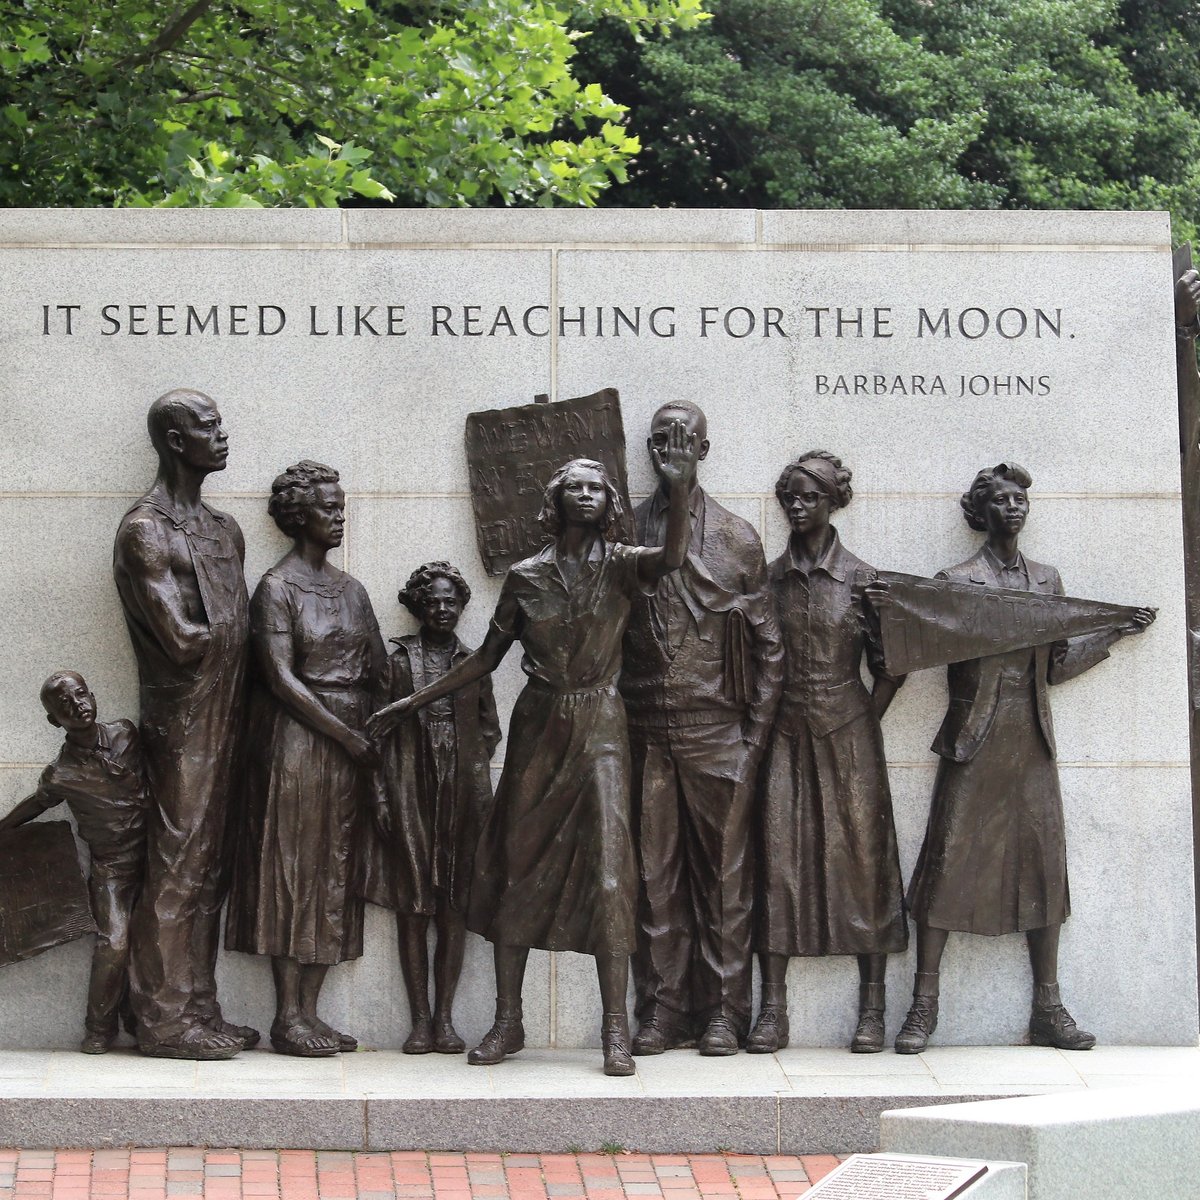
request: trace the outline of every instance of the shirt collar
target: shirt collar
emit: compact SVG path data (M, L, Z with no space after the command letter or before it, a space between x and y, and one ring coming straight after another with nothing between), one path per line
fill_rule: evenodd
M96 727L98 735L98 739L95 745L89 748L80 747L70 740L64 738L60 756L76 763L83 763L97 754L107 755L111 747L103 725L98 721Z
M846 576L845 554L836 529L831 526L832 537L822 557L809 568L802 567L796 560L792 540L789 536L787 550L785 556L785 571L793 571L803 574L809 574L819 570L824 572L838 582L845 582Z
M1002 577L1005 572L1012 571L1017 571L1029 578L1029 572L1023 555L1019 549L1012 564L1006 564L994 553L990 546L985 543L983 553L988 564L997 577Z
M705 494L701 486L695 485L689 495L689 513L694 523L703 514L705 506ZM651 500L651 512L656 517L663 515L667 510L670 501L663 493L661 488L656 487Z
M539 581L550 579L556 580L565 587L558 565L557 541L550 541L535 555L521 564L519 574L527 579ZM601 563L609 552L609 543L601 536L593 541L585 566L594 569Z

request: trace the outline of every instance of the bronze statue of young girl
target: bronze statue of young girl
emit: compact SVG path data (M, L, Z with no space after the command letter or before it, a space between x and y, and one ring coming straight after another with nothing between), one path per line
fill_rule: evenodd
M384 790L389 811L386 837L372 840L364 897L396 911L399 956L409 1002L412 1029L402 1049L408 1054L462 1053L466 1046L453 1027L452 1008L463 963L467 901L481 824L493 804L489 762L501 737L490 677L432 703L400 724L382 745ZM387 699L398 700L441 678L471 653L454 633L472 591L460 572L448 562L433 561L416 568L399 594L399 600L420 622L420 631L392 640L396 648L389 659ZM437 939L434 961L435 1006L430 1011L427 933L431 919L436 923Z

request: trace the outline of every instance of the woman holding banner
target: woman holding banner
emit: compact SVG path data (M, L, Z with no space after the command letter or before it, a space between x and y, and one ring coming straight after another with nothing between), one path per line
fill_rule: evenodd
M1142 632L1154 618L1154 610L1139 607L1127 623L1065 641L953 663L948 668L950 703L933 749L941 758L925 837L907 899L917 927L918 964L912 1005L896 1041L897 1053L922 1052L937 1025L940 963L950 930L993 935L1025 932L1035 986L1029 1030L1031 1043L1072 1050L1091 1049L1095 1036L1079 1029L1060 999L1057 970L1060 927L1070 912L1063 815L1047 686L1074 678L1109 656L1109 647L1125 635ZM985 543L971 558L938 574L938 578L990 587L1064 595L1058 571L1024 558L1017 545L1028 515L1031 475L1020 465L1003 463L979 472L960 504L970 528L986 534ZM867 592L873 603L881 602L876 588Z

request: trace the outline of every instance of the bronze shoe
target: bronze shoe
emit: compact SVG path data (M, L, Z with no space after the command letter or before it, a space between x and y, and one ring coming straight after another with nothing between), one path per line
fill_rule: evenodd
M470 1051L467 1057L469 1065L494 1065L499 1063L509 1054L515 1053L523 1049L525 1044L523 1025L519 1016L514 1018L498 1018L476 1047Z
M746 1043L746 1052L757 1054L773 1053L788 1046L790 1029L786 1006L764 1004L760 1010L758 1017Z
M433 1049L439 1054L459 1054L464 1052L466 1048L465 1043L454 1027L449 1017L434 1019L433 1028Z
M435 1048L434 1032L431 1018L427 1015L419 1015L413 1019L412 1028L408 1037L402 1047L402 1053L413 1055L421 1055L433 1052Z
M1063 1050L1085 1051L1094 1047L1097 1038L1091 1033L1080 1029L1066 1008L1061 1003L1049 1006L1034 1006L1030 1017L1029 1033L1031 1045L1048 1046Z
M661 1016L652 1012L641 1023L632 1043L632 1055L637 1056L653 1056L691 1043L691 1039L685 1035L676 1034Z
M611 1076L626 1076L633 1075L636 1069L630 1050L630 1042L627 1016L623 1013L604 1013L602 1020L601 1038L604 1057L604 1074Z
M855 1053L877 1053L884 1049L885 1032L884 1023L885 1001L885 985L881 983L860 984L859 1017L857 1027L850 1045L850 1050Z
M897 1036L895 1044L895 1052L903 1054L915 1054L926 1050L929 1039L936 1029L938 1018L938 996L914 995L911 1007Z
M698 1043L699 1053L704 1056L725 1056L737 1054L739 1046L737 1033L728 1017L719 1013L712 1017Z

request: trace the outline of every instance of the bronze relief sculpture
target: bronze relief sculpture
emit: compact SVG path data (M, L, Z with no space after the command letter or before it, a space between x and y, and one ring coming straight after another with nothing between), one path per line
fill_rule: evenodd
M637 876L629 819L629 749L625 713L616 685L621 665L621 643L633 598L683 562L689 537L688 495L695 473L698 439L676 420L652 460L668 494L664 546L636 549L610 541L620 519L620 499L602 465L591 460L572 460L555 473L546 488L541 524L553 539L541 552L510 567L483 646L437 681L374 715L371 730L381 734L409 715L492 672L515 642L521 642L527 684L513 710L504 771L477 850L467 926L494 943L497 989L496 1022L468 1058L472 1064L493 1064L524 1047L520 994L529 948L586 953L595 956L603 1005L602 1041L606 1074L631 1075L626 1000L629 955L633 945Z
M208 474L225 469L229 443L214 401L199 391L180 389L162 395L150 408L147 427L160 464L153 486L122 518L114 545L114 575L139 669L142 747L151 796L145 885L132 919L131 996L141 1051L154 1057L226 1059L258 1041L257 1031L225 1022L217 1001L215 978L220 912L226 889L225 828L240 759L249 625L248 598L243 574L244 540L235 520L201 500L201 487Z
M25 824L64 801L75 818L80 836L90 850L91 865L88 892L97 935L93 953L81 1052L91 1054L105 1053L117 1038L121 1017L132 1026L128 1005L128 973L131 913L141 889L145 865L146 824L149 804L140 741L135 725L127 720L99 722L95 698L82 676L72 671L56 671L42 684L40 698L50 724L64 731L64 743L56 759L42 772L36 792L19 803L0 822L0 832Z
M747 1043L749 1053L770 1053L788 1044L786 973L790 956L856 955L860 979L858 1025L849 1048L857 1053L883 1050L886 955L906 950L908 938L896 836L880 722L903 679L888 675L864 604L863 589L875 579L875 570L844 548L829 518L852 499L851 471L827 451L809 451L786 466L775 485L776 496L792 528L786 550L769 567L770 585L781 623L785 653L783 692L760 775L759 825L760 851L756 940L762 977L762 1007ZM869 692L860 673L864 656L875 682Z
M367 899L396 910L399 953L413 1027L402 1048L406 1054L461 1053L466 1046L453 1027L452 1008L463 963L467 903L480 827L492 803L489 763L502 736L489 675L432 703L402 722L383 744L383 776L389 809L389 837L373 841L364 894ZM389 659L387 700L400 700L437 681L471 654L454 632L472 591L460 572L448 562L434 560L416 568L399 594L400 603L420 621L420 632L392 640L396 648ZM437 942L434 963L435 1007L430 1012L427 932L431 919L436 923Z
M288 468L273 482L269 510L280 529L295 540L292 548L260 581L251 604L251 631L256 667L243 816L226 928L226 948L271 956L277 1002L270 1041L277 1052L304 1057L324 1057L357 1048L356 1038L332 1028L317 1015L318 998L329 965L362 956L363 903L359 893L363 826L381 807L377 776L378 755L363 727L378 696L387 658L370 601L360 582L327 561L328 552L342 543L345 499L336 470L306 459Z
M702 1055L735 1054L749 1029L751 1001L752 825L755 774L779 696L782 662L779 628L768 593L765 557L756 531L694 484L688 494L691 531L685 562L635 602L626 637L620 689L628 709L633 773L633 816L641 879L634 968L639 1026L632 1052L648 1056L697 1041ZM709 448L705 415L692 403L672 402L657 410L646 445L652 456L659 452L675 423L682 423L704 459ZM655 494L635 509L636 540L646 546L663 546L669 526L669 493L662 481Z
M948 669L950 705L933 747L940 759L926 834L909 891L909 906L917 928L917 966L913 1002L895 1044L899 1053L919 1053L937 1026L940 964L950 931L995 935L1025 932L1034 983L1029 1033L1032 1043L1070 1050L1090 1050L1096 1038L1079 1028L1061 1001L1057 974L1059 931L1070 911L1063 816L1047 687L1077 676L1109 656L1109 648L1122 637L1143 631L1155 617L1152 609L1141 608L1125 624L1097 633L951 664ZM981 586L1063 595L1063 585L1056 569L1024 558L1017 545L1029 511L1030 473L1016 464L1003 464L980 471L960 503L969 526L986 535L984 545L969 559L940 573L938 578ZM867 589L871 603L887 606L886 584Z

